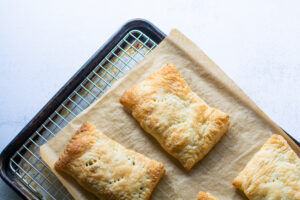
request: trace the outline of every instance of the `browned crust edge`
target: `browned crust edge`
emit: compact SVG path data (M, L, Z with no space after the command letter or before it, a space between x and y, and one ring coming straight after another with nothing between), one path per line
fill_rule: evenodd
M155 71L146 77L145 80L149 80L156 79L155 77L160 76L168 76L169 79L173 79L177 81L183 85L185 85L187 90L189 91L191 90L188 85L179 73L179 72L173 63L167 63L164 65L159 69ZM136 84L124 91L119 100L122 105L123 105L132 111L137 104L139 103L140 99L136 97L135 92L136 94L136 89L139 85L141 83L137 83L139 84ZM142 99L143 101L147 99ZM151 94L148 95L151 96Z
M214 197L208 193L207 193L200 191L198 194L197 199L195 200L218 200L218 199Z
M152 192L160 180L164 175L166 171L163 164L159 162L152 160L151 160L148 168L147 169L147 174L150 178L151 180L152 181L147 184L148 189L145 195L145 199L149 199L152 193Z
M65 169L70 162L78 157L83 153L87 151L93 144L93 142L96 138L94 134L90 134L95 132L96 128L93 124L87 121L82 124L82 125L76 132L72 137L64 150L64 152L60 155L59 159L55 162L54 167L56 170L65 171Z

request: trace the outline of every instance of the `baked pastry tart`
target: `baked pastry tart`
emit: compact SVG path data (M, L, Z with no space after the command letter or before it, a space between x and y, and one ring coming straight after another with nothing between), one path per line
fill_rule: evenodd
M109 138L98 130L96 129L94 125L86 121L77 131L71 139L55 164L55 169L66 173L70 175L84 188L102 200L144 200L149 199L152 191L165 172L163 164L131 150L127 149L118 143Z
M200 160L207 154L226 132L229 125L229 115L215 108L211 107L195 93L191 90L174 65L169 63L148 76L144 81L126 90L120 98L120 102L126 107L131 110L133 116L140 124L143 129L152 135L169 154L178 159L185 169L189 170Z

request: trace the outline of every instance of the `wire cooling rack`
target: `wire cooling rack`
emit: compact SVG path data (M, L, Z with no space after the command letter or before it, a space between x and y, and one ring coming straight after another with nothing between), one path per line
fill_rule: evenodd
M152 39L142 32L138 30L132 30L120 41L106 57L102 60L73 92L56 110L14 154L10 159L9 165L11 169L18 178L21 184L25 187L38 199L73 199L72 197L51 171L41 158L38 147L49 140L75 117L103 94L111 87L113 83L121 77L133 66L153 49L158 45Z

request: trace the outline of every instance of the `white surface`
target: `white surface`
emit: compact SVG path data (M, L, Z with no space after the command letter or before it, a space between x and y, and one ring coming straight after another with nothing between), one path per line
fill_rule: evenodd
M262 1L220 1L213 0L201 1L175 1L171 2L159 0L146 2L136 1L42 1L0 1L0 147L1 151L42 107L78 69L120 26L130 19L139 17L147 19L167 33L171 28L176 27L191 39L231 77L259 106L268 115L278 124L293 136L300 141L300 33L300 1L276 1L272 0ZM8 199L16 199L15 195L4 184L0 182L0 197Z

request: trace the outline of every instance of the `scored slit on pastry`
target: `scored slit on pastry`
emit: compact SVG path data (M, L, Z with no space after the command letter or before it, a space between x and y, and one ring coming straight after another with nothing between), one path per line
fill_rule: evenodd
M207 154L226 132L229 125L229 115L215 108L210 107L195 93L191 90L174 65L169 63L150 75L142 82L126 90L120 98L120 102L126 107L131 110L133 116L140 124L143 129L154 137L167 152L180 161L180 162L186 170L190 170L193 166Z
M165 172L163 164L136 152L127 149L118 143L109 138L96 129L94 125L89 122L85 122L77 131L71 139L55 164L55 170L62 171L70 175L84 188L92 193L100 199L119 200L144 200L149 199L152 191Z
M300 159L282 136L274 134L268 140L258 152L253 157L246 166L233 181L233 185L244 192L247 197L251 200L261 199L268 200L280 200L284 199L289 200L300 200Z

